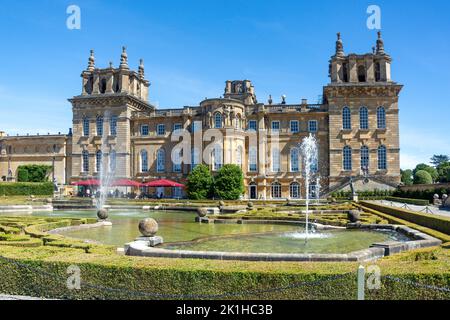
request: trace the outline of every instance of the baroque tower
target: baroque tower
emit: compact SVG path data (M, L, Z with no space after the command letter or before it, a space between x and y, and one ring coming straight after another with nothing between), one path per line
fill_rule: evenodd
M143 61L141 59L137 72L130 70L128 63L128 57L125 46L123 47L119 67L115 69L111 61L109 67L101 69L95 67L94 51L91 50L87 68L81 73L82 83L81 94L70 99L73 111L73 148L72 179L78 180L83 178L96 177L100 174L100 162L112 169L117 177L131 178L131 130L130 119L133 111L152 111L156 108L147 102L150 83L145 78Z
M331 57L329 70L331 81L324 89L325 102L329 107L329 136L330 190L341 187L352 178L359 183L358 189L371 189L382 188L385 184L396 185L400 182L398 98L403 85L398 84L391 79L391 58L385 51L381 32L378 32L378 39L372 53L360 54L351 53L346 56L340 33L337 34L336 49L335 55Z

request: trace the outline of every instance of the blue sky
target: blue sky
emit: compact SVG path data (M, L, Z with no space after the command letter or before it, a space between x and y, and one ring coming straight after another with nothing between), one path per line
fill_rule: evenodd
M253 81L259 101L265 101L270 93L276 101L284 93L288 103L298 103L303 97L315 102L322 91L322 86L328 83L328 61L334 50L336 32L342 32L345 52L365 53L370 51L376 40L376 31L366 28L367 7L373 3L381 8L381 24L386 51L393 57L392 79L405 85L400 97L401 163L403 168L413 167L417 162L427 162L434 153L450 154L449 121L449 99L444 95L450 91L450 18L450 1L367 1L359 0L337 1L224 1L220 0L148 1L53 0L35 1L3 2L0 14L0 36L3 41L0 52L1 69L0 78L0 128L11 135L28 133L67 132L71 124L71 107L67 99L81 92L80 72L86 67L90 48L95 49L97 67L107 67L110 60L118 67L122 44L127 46L130 66L136 69L140 58L144 58L147 77L151 82L150 100L161 108L178 107L197 104L206 97L216 97L223 94L224 81L228 79L249 79ZM66 8L73 3L81 8L81 30L66 29Z

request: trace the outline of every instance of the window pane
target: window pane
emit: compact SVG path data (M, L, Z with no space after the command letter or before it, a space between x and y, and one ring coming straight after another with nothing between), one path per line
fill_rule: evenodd
M365 107L361 107L360 110L360 129L367 130L368 128L368 109Z
M299 131L299 122L295 120L290 122L290 131L293 133L298 133Z
M342 116L343 118L343 129L346 130L351 130L351 113L349 108L348 107L344 107Z
M316 120L310 120L308 123L309 132L313 132L311 133L317 132L318 129L317 122Z

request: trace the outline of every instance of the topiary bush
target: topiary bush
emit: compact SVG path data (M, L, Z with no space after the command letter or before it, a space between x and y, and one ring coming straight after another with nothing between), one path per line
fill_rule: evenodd
M225 200L235 200L239 199L244 192L244 182L242 170L239 166L232 164L227 164L222 167L214 179L214 194L219 198Z
M432 175L431 177L430 173L424 170L418 170L414 175L414 184L432 184L433 182Z
M213 184L213 179L211 173L207 165L200 164L195 167L189 174L187 179L186 190L188 198L194 200L202 200L207 199L210 197Z

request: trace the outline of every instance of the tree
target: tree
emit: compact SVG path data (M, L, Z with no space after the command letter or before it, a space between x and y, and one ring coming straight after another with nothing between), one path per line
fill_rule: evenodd
M187 181L187 195L189 199L197 200L201 200L206 199L210 196L213 184L213 179L211 173L207 165L200 164L193 169L188 176Z
M401 170L401 180L404 185L412 185L413 183L413 171L409 169L405 170Z
M450 171L450 161L446 161L448 162L443 162L439 164L436 168L436 169L438 173L438 181L443 183L444 182L450 182L450 180L448 177L448 175Z
M222 167L214 179L214 194L223 200L237 200L244 192L244 182L242 170L239 166L232 164L227 164Z
M433 167L423 163L420 164L419 163L413 171L414 176L418 171L423 170L428 172L432 178L432 182L430 183L436 182L439 176L437 170Z
M449 162L450 161L450 157L446 155L433 155L433 156L430 161L430 163L437 167L441 164L445 162Z
M424 170L418 170L414 175L414 184L431 184L432 182L432 178L429 172L428 172Z

